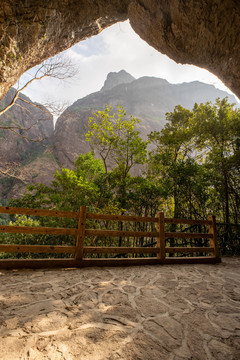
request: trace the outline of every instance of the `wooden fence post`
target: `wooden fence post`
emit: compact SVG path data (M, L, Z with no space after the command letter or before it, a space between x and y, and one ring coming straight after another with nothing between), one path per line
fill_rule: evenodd
M157 213L158 222L157 223L157 230L159 234L157 238L157 245L160 249L160 252L156 256L162 260L164 260L166 256L165 249L165 226L164 213L162 212L158 212L160 213Z
M214 248L213 257L219 258L219 248L217 235L216 224L216 219L214 215L209 215L208 218L209 221L211 221L211 225L209 225L209 233L213 235L213 238L210 238L210 247L212 247Z
M76 260L80 260L83 258L84 240L85 234L86 218L87 214L87 210L86 206L82 206L81 205L80 210L78 225L76 241L76 247L75 258Z

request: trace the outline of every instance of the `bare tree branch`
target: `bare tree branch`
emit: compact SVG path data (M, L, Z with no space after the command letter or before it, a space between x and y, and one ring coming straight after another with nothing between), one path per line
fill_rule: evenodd
M20 181L24 183L25 184L27 184L26 179L21 175L16 175L16 170L20 165L14 162L12 163L5 163L4 165L0 166L0 175L4 177L12 178Z
M44 148L48 150L52 154L51 150L47 146L42 143L45 138L43 137L38 137L32 136L27 133L41 121L47 121L48 119L44 113L49 114L49 120L52 120L52 115L56 117L60 115L69 105L68 103L59 103L48 100L45 105L32 102L28 99L21 96L21 92L24 90L34 82L46 78L54 78L59 80L63 80L75 77L79 72L78 68L69 57L64 56L60 54L45 61L35 69L35 73L31 70L27 74L31 78L21 86L19 84L15 91L11 100L4 108L0 110L0 130L13 132L17 136L27 141L40 144ZM11 118L11 123L7 123L8 119L4 116L13 106L17 106L21 108L25 117L25 115L32 115L31 106L32 106L40 110L39 114L36 115L37 119L34 119L33 123L28 126L21 125L15 120ZM0 177L9 177L20 181L27 184L28 183L22 174L18 175L18 168L20 165L16 163L7 163L0 159Z
M35 73L30 80L26 82L23 86L17 89L15 94L11 101L4 109L0 110L0 116L10 109L16 102L18 98L22 101L26 101L19 97L20 92L27 88L31 83L37 80L40 80L47 77L56 78L60 80L65 80L63 79L71 78L76 76L78 72L77 66L73 63L69 57L60 55L55 56L55 57L48 59L41 64L37 69ZM38 106L32 103L30 103L34 106Z

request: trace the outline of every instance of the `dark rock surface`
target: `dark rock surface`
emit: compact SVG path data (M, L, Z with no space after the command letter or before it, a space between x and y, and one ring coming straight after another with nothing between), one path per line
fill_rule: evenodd
M189 64L193 64L206 69L218 76L236 95L240 96L240 40L239 36L240 18L240 1L232 0L223 1L219 0L209 0L205 1L197 0L164 0L160 1L156 0L136 0L131 2L129 9L129 16L132 27L138 34L143 39L160 52L167 55L178 63Z
M80 1L70 0L40 0L16 1L2 0L0 7L0 97L4 95L24 71L63 50L86 38L97 34L103 29L119 21L129 19L134 30L147 42L157 50L167 55L177 62L193 64L207 69L219 77L236 95L240 97L240 39L239 35L240 21L240 3L236 0L208 0L204 1L198 0L87 0Z
M40 63L44 60L70 47L76 43L89 37L97 34L107 27L119 21L127 20L127 11L129 0L116 0L112 1L104 0L86 0L82 1L68 0L40 0L16 1L2 0L0 6L0 98L14 85L19 76L29 68L34 66Z

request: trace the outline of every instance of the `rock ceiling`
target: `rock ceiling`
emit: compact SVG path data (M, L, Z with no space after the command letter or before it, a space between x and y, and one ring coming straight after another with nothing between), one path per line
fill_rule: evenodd
M207 69L220 78L236 95L240 98L240 2L235 0L98 0L1 0L0 11L0 99L16 81L23 72L46 59L84 39L97 34L103 29L117 22L129 19L133 28L140 37L160 52L167 55L178 63L191 64Z

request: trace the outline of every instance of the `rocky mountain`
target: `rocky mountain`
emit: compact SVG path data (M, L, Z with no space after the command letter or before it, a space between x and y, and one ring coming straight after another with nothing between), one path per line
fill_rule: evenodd
M1 115L0 122L0 135L1 139L0 144L0 153L1 161L20 161L36 148L36 143L34 144L35 141L48 138L53 135L53 118L49 111L43 107L39 108L40 104L33 104L29 98L23 94L19 96L25 101L17 100L16 103L8 111ZM16 91L14 88L11 88L4 99L0 103L0 110L5 108L11 101ZM6 126L12 129L13 131L1 129L1 127ZM33 141L27 141L24 137L33 140ZM14 131L20 134L18 137Z
M128 114L141 118L140 132L145 139L152 130L161 130L165 123L165 113L174 110L175 106L179 104L191 110L195 102L199 103L209 101L214 102L217 97L222 98L228 96L230 102L236 102L235 98L227 93L217 89L212 85L208 85L197 81L180 84L171 84L163 79L151 77L142 77L137 79L123 70L117 73L109 73L101 90L78 100L65 110L58 119L54 131L52 115L45 109L42 110L31 103L30 99L21 94L21 96L26 102L19 101L5 114L0 117L0 160L1 168L16 165L18 170L17 175L25 181L21 181L13 178L4 178L0 176L0 200L21 195L24 191L26 184L38 182L48 184L52 181L54 172L61 167L67 167L72 168L75 160L80 154L90 151L90 146L85 140L85 134L88 130L88 120L94 111L104 109L107 103L115 109L119 104L123 106ZM12 88L0 104L0 109L5 107L11 100L15 90ZM11 131L1 129L1 124L8 124L8 126L17 126L21 129L15 129L22 137ZM24 136L31 139L45 138L42 145L46 145L51 152L37 142L28 141Z
M19 194L24 191L26 184L40 182L50 183L55 170L53 165L46 164L46 156L48 160L53 158L46 152L46 148L50 143L50 139L53 135L54 130L53 123L53 118L50 112L40 104L34 103L24 94L19 95L24 101L19 100L5 113L0 116L0 170L14 174L17 178L5 177L0 174L0 199L11 197ZM0 109L4 109L11 101L16 91L14 88L11 88L4 99L0 103ZM3 128L8 126L8 130ZM51 161L56 163L56 159Z
M124 70L122 70L117 73L118 72L111 72L108 74L103 86L101 89L101 91L111 90L113 88L118 85L122 84L126 84L130 83L135 80L136 80L135 78Z
M127 113L138 117L142 121L141 130L142 136L145 137L153 130L161 130L165 123L165 113L174 110L175 105L179 104L191 110L195 102L201 103L208 101L214 102L217 97L222 98L228 96L231 102L237 102L233 96L210 85L196 81L188 83L178 84L170 84L167 80L151 77L143 77L136 79L122 69L119 73L109 73L105 82L101 90L76 101L61 115L57 121L54 134L54 154L61 164L67 167L71 167L78 154L88 152L90 149L89 144L85 142L85 137L84 135L88 128L88 119L94 111L104 109L107 104L115 108L120 104L124 107Z

